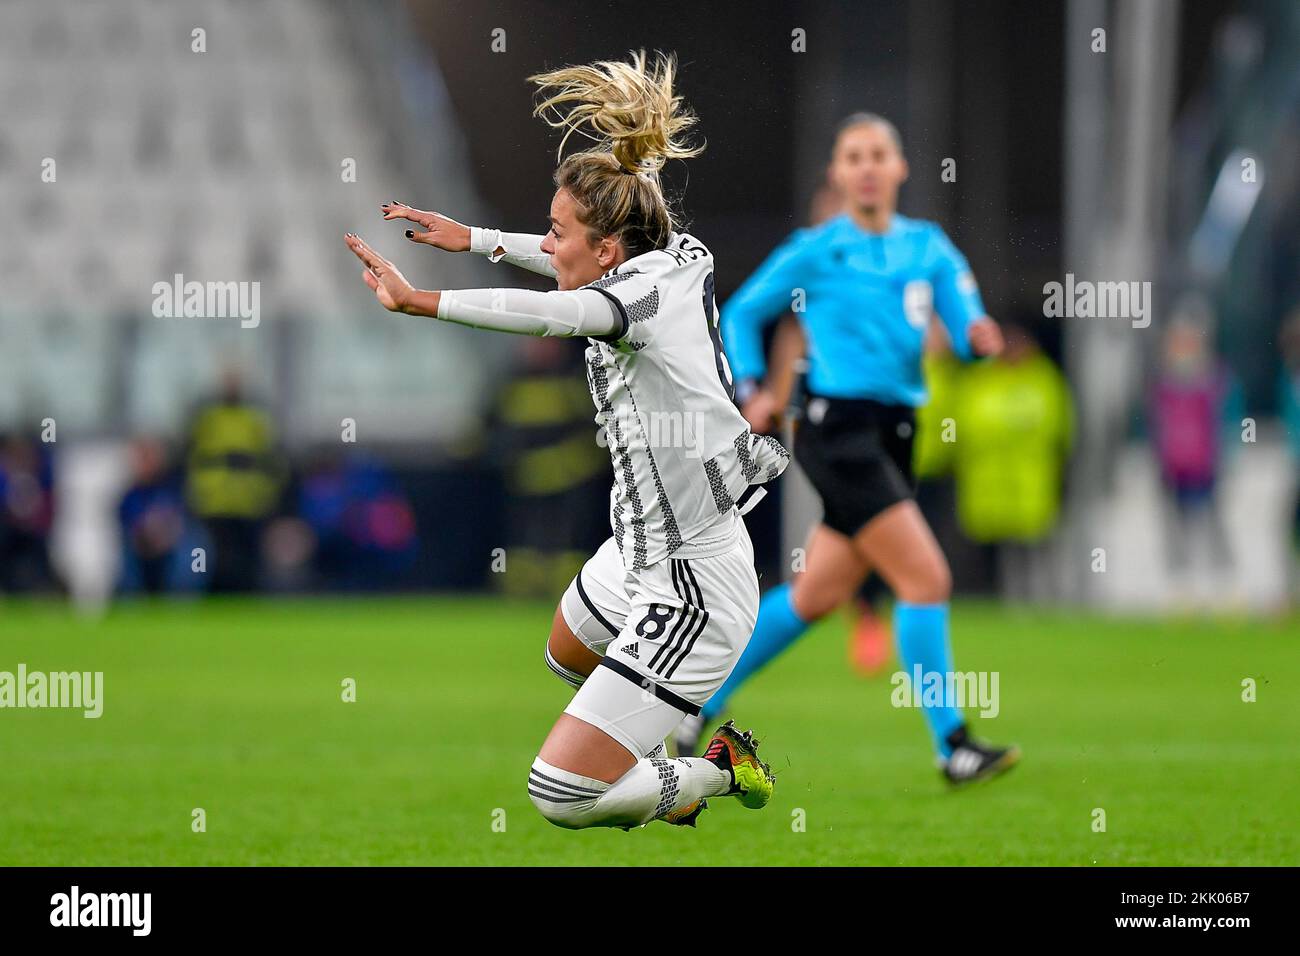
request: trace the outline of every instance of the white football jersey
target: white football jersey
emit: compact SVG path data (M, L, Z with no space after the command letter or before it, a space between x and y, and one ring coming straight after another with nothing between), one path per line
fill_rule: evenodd
M706 247L691 235L673 233L666 248L634 257L584 288L600 290L624 320L620 334L593 340L586 352L587 378L613 462L610 521L626 569L638 571L667 557L736 507L743 513L754 498L755 487L780 475L791 456L773 437L753 435L732 399L733 385L721 339L714 290L714 259Z

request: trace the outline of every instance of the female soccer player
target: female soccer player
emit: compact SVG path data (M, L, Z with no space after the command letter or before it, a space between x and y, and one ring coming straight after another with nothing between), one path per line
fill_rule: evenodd
M695 715L731 671L752 631L759 601L752 547L741 516L790 460L787 452L771 438L753 435L732 400L732 385L718 329L711 253L695 237L679 232L658 180L664 162L699 154L680 137L696 121L673 92L674 58L660 54L650 66L641 52L630 60L565 68L530 79L549 94L535 111L567 136L579 131L600 145L564 158L555 173L549 232L543 237L467 227L440 215L389 202L382 207L385 219L407 219L422 227L405 236L446 251L475 251L556 278L557 292L518 290L418 291L360 238L348 233L347 244L366 266L362 276L385 309L521 334L587 337L587 379L614 463L610 517L613 534L576 576L556 611L545 658L552 669L579 689L551 731L529 773L528 793L545 818L562 827L637 826L655 819L693 826L708 796L735 794L749 808L763 807L771 797L774 776L757 757L757 741L728 724L720 728L703 758L664 759L663 738L687 715Z
M822 499L825 517L810 535L803 574L765 593L754 637L726 683L703 709L704 720L721 713L732 691L802 634L810 624L853 596L871 568L883 577L895 594L894 629L906 672L946 676L953 672L948 631L949 567L914 498L911 463L915 408L926 400L920 361L932 307L946 324L956 353L964 359L997 354L1003 346L999 327L986 315L966 260L936 225L897 214L897 192L909 173L896 128L883 117L866 113L851 116L838 128L829 173L848 210L815 228L800 230L770 256L726 304L724 332L746 419L755 431L767 430L780 405L763 383L762 327L794 307L809 343L806 414L797 434L795 454ZM988 748L973 740L954 701L923 694L924 712L943 773L955 784L998 773L1017 761L1016 748ZM693 752L701 724L688 718L675 736L679 752Z

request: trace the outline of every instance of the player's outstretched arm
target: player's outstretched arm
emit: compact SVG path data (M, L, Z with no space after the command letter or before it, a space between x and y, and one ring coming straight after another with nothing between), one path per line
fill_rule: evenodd
M405 219L422 228L406 230L406 237L414 242L453 252L473 252L487 256L493 262L501 260L535 273L555 277L555 271L550 262L550 256L540 250L543 235L508 233L493 229L467 226L439 213L415 209L394 201L382 204L380 208L385 220Z
M404 204L394 201L380 205L384 220L407 220L420 227L419 230L407 229L405 235L411 241L432 246L450 252L461 252L470 251L470 227L436 212L415 209Z
M390 311L429 317L485 329L530 335L572 337L605 337L622 333L625 329L624 319L601 292L593 289L546 292L517 289L487 289L444 291L416 290L393 264L377 253L357 235L348 232L344 237L348 247L364 263L363 279L382 305Z

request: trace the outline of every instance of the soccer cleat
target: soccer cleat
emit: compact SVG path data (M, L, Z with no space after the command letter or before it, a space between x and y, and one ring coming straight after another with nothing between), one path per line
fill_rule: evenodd
M879 674L888 665L891 655L891 643L889 627L875 612L869 602L859 599L857 603L858 616L851 639L849 653L851 666L860 674L869 677Z
M1002 748L983 745L970 738L966 727L963 725L946 738L952 752L946 760L940 760L940 767L945 778L954 786L992 778L1014 766L1020 758L1020 749L1014 745Z
M760 809L768 803L773 793L775 776L768 765L759 760L757 754L758 740L753 737L751 731L739 732L732 721L728 720L715 733L704 755L704 759L711 761L731 775L732 785L725 795L737 795L744 806L751 809Z
M690 757L696 755L705 726L705 718L700 715L686 715L679 724L673 734L672 738L675 756L680 757Z
M707 800L702 798L693 803L664 815L661 819L670 825L696 827L698 818L703 811L708 808Z

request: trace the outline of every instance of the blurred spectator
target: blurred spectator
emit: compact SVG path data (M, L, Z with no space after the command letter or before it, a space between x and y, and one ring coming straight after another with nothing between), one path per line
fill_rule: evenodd
M1236 429L1242 414L1241 390L1226 365L1211 353L1208 343L1208 325L1195 304L1182 310L1170 324L1163 341L1156 380L1150 392L1148 417L1166 499L1167 554L1169 565L1176 575L1188 571L1195 530L1202 526L1208 533L1210 559L1219 571L1232 567L1232 556L1217 504L1216 485L1222 461L1224 428Z
M927 328L922 365L928 398L925 404L917 408L917 430L913 451L913 468L918 481L932 481L950 475L953 469L955 443L944 422L955 421L955 395L962 364L951 351L947 330L941 321L932 316Z
M973 364L963 369L952 396L956 429L953 444L958 519L967 536L977 542L999 544L1002 561L1002 586L1009 596L1031 598L1043 595L1049 585L1037 573L1047 566L1036 547L1056 528L1061 506L1065 467L1072 440L1074 406L1065 377L1023 326L1011 322L1004 325L1005 351L998 358Z
M205 582L205 575L194 573L191 566L191 549L206 543L186 510L180 474L168 461L168 453L162 442L152 438L139 438L131 446L132 483L119 505L118 514L123 540L122 590L129 593L140 591L151 594L199 590Z
M490 431L494 442L492 453L502 468L507 496L507 573L494 576L504 590L515 596L545 596L560 592L608 534L609 453L599 445L592 421L595 412L581 366L582 351L569 342L552 338L530 338L524 342L521 366L497 394Z
M1282 366L1278 384L1278 406L1293 459L1300 466L1300 309L1296 309L1283 325L1279 338L1282 360ZM1298 563L1300 563L1300 483L1295 484L1292 517L1292 547Z
M46 445L34 439L15 434L0 439L0 591L51 590L55 585L48 554L48 540L54 516L54 489L52 458Z
M193 513L202 521L213 546L207 565L213 593L255 590L260 578L260 537L265 523L278 506L283 484L283 467L275 449L273 424L268 414L244 398L240 374L227 370L219 397L196 412L189 430L189 445L186 464L186 500Z
M373 590L402 586L417 556L419 545L413 510L408 498L389 469L377 460L358 454L346 456L332 451L317 455L304 470L295 494L296 517L276 520L268 530L264 549L275 588L294 589L310 586L351 590Z

